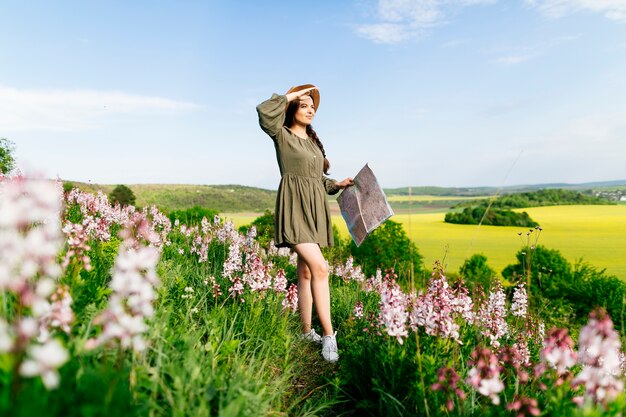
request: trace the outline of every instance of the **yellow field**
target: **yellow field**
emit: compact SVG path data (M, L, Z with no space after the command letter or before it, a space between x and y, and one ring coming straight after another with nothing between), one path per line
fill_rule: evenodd
M552 249L557 249L572 263L579 258L583 258L594 266L600 268L606 268L608 272L626 280L626 205L614 206L556 206L525 209L533 219L540 223L543 228L538 243ZM515 262L515 255L523 244L517 232L527 232L526 228L486 226L453 225L443 222L444 213L411 214L393 215L392 220L402 223L423 256L426 266L430 267L435 260L444 260L448 271L457 272L465 259L476 253L482 253L487 256L489 265L499 272L507 265ZM247 213L247 215L229 214L224 216L231 218L237 226L250 223L258 215ZM343 235L348 235L345 223L340 215L334 215L333 221Z
M407 196L403 195L401 196L397 195L387 197L388 201L392 202L409 201L427 202L430 201L460 201L480 199L484 199L489 197L483 196L473 196L469 197L457 196L441 196L421 195Z

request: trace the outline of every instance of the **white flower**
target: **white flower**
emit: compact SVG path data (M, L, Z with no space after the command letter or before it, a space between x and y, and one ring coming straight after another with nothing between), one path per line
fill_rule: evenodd
M59 375L56 370L68 360L69 356L65 349L58 340L52 339L41 345L36 345L30 346L27 352L27 359L21 365L19 371L21 376L31 377L40 375L45 386L48 389L56 388L59 383Z

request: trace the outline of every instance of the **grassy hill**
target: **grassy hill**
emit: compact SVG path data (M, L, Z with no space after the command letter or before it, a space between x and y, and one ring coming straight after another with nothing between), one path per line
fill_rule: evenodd
M128 184L136 197L137 206L155 205L165 212L170 212L174 210L189 208L197 205L223 212L262 212L268 209L273 209L275 203L276 191L237 185L191 185L169 184ZM101 191L108 195L116 185L99 185L73 182L72 184L84 191L93 192Z

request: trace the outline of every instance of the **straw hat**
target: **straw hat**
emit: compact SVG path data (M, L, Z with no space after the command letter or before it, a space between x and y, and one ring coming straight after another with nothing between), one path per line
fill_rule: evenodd
M312 97L314 104L316 112L317 111L319 107L320 97L319 90L315 89L310 91L310 96ZM315 86L311 84L306 84L298 86L292 87L285 93L287 94L305 89L310 88Z

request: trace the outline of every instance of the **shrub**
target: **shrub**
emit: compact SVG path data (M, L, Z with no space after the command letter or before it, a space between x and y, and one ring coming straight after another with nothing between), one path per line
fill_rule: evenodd
M123 206L130 205L135 205L136 198L134 194L130 188L124 185L117 185L109 195L109 199L112 204L118 203Z
M487 264L487 257L482 254L474 254L468 259L466 259L460 269L460 274L464 279L470 291L476 290L480 287L486 289L490 288L494 277L496 276L496 272Z
M12 171L15 167L15 161L13 155L14 150L14 146L12 142L5 138L0 138L0 174L7 174Z
M400 223L388 220L365 239L358 248L352 241L349 249L356 262L361 265L364 273L369 276L374 275L379 267L381 270L392 269L398 272L399 276L410 276L411 271L415 276L422 271L423 263L423 258L420 254L415 244L411 241Z
M179 222L188 226L197 226L201 224L202 218L205 218L211 222L218 213L216 210L209 209L198 206L194 206L187 209L172 211L168 216L173 225L177 219Z

